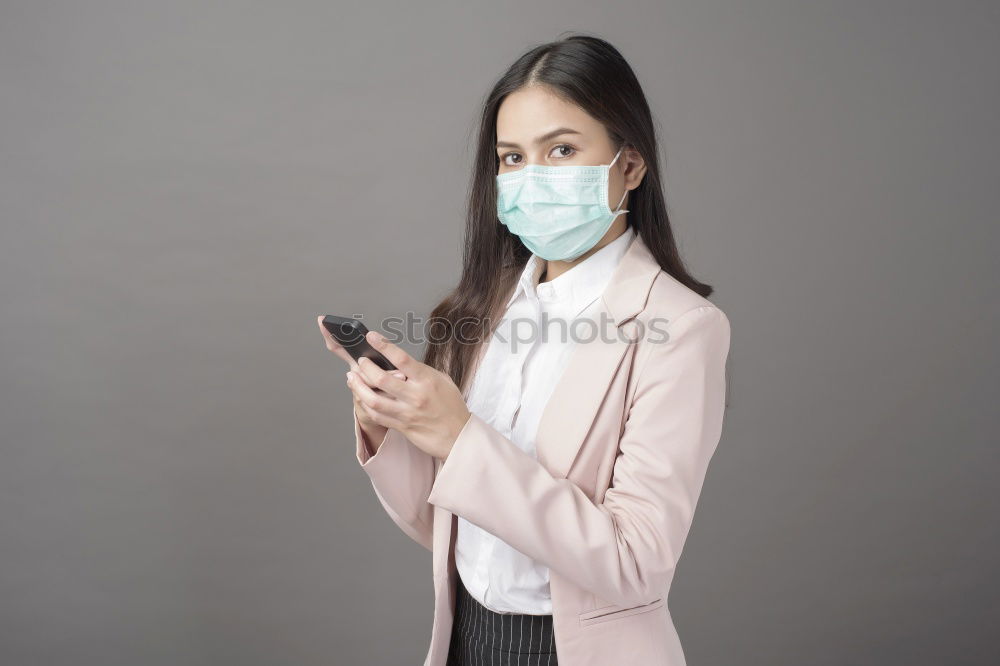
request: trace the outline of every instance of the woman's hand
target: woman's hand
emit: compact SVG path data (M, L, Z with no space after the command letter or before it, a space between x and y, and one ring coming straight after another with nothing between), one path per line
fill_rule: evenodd
M357 394L353 394L355 413L362 428L372 443L372 448L374 451L385 434L385 428L374 421L357 398ZM348 375L353 371L358 371L358 365L356 361L330 333L323 324L323 315L318 315L317 320L318 324L326 343L328 349L346 362L349 366ZM401 380L405 380L405 376L400 371L394 371Z
M368 342L391 361L407 378L402 380L394 373L385 371L364 357L348 375L348 384L368 419L382 426L398 430L416 446L430 455L442 459L447 458L452 446L471 415L459 389L448 375L416 360L398 346L389 342L376 331L370 331L367 336Z
M363 403L360 401L358 392L352 389L352 394L354 410L357 419L370 443L370 449L376 452L379 444L385 436L387 428L376 422ZM354 372L349 370L346 374L348 387L350 388ZM354 379L354 381L365 381L362 379Z

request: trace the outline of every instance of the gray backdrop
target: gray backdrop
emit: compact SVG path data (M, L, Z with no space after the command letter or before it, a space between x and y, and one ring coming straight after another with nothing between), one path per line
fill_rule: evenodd
M733 326L731 408L669 600L690 664L985 664L996 655L997 551L997 250L1000 9L995 2L701 2L399 3L394 6L291 2L8 2L0 4L0 302L3 308L0 402L0 663L21 665L418 664L428 648L432 613L431 555L399 531L382 511L355 457L343 363L326 350L314 319L320 313L362 313L370 321L411 310L425 315L456 280L473 133L481 102L495 78L527 47L578 29L608 38L633 64L661 126L669 208L694 274L714 285Z

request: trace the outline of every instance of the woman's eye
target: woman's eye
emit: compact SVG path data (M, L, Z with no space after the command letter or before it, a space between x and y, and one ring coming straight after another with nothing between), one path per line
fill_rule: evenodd
M553 156L560 158L565 158L571 156L575 150L575 149L568 145L564 144L560 144L553 148L553 153L557 153ZM563 148L569 151L570 152L563 152Z
M566 144L554 146L549 158L562 159L568 158L576 153L575 148ZM505 166L517 166L523 163L524 160L521 154L514 152L509 152L500 157Z

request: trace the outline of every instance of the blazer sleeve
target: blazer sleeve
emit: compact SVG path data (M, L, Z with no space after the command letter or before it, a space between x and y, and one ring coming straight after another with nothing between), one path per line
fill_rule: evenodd
M474 414L467 421L433 483L428 501L459 515L486 530L592 593L625 607L655 601L668 588L690 526L709 462L720 440L725 402L725 366L730 344L730 323L722 311L711 304L687 311L667 327L667 341L649 342L620 439L611 484L601 503L596 504L571 480L553 477L543 465Z
M395 429L389 428L376 454L372 454L355 413L354 418L354 428L356 440L356 456L362 468L368 475L377 497L390 518L410 537L429 550L433 550L432 543L433 506L426 501L436 472L435 459L412 444L405 436Z

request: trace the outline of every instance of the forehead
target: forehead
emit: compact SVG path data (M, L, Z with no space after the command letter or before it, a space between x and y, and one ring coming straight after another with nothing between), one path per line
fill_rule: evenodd
M500 105L497 115L497 139L501 141L515 142L523 146L529 145L537 137L552 129L559 127L569 127L582 133L586 136L596 136L603 132L603 126L580 107L554 94L547 86L531 86L509 94Z

